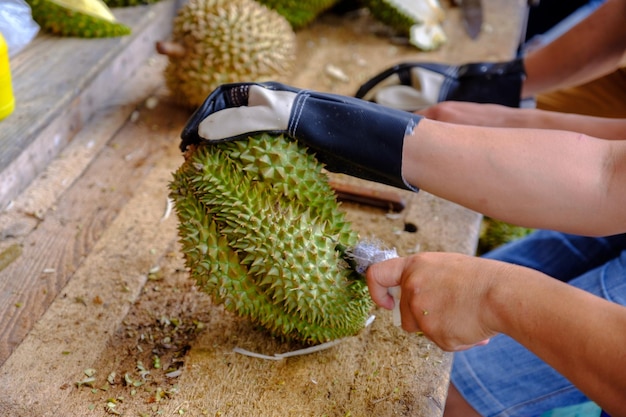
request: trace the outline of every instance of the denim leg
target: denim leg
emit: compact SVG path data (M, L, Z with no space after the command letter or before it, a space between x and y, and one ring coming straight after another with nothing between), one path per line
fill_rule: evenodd
M452 382L462 395L483 417L533 417L555 408L578 404L588 401L587 397L551 367L510 337L498 334L488 345L455 353L451 378ZM538 231L532 235L493 251L489 257L527 266L543 271L559 271L557 275L571 285L621 305L626 305L626 235L618 235L605 238L587 238L546 231Z
M618 256L626 247L626 234L623 234L600 238L571 235L547 230L538 230L527 236L502 246L484 255L485 258L494 259L528 267L542 272L559 280L567 282L597 267Z

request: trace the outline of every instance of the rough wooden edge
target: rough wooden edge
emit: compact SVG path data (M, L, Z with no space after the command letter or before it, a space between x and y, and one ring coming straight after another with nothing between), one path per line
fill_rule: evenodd
M112 60L103 60L103 68L89 73L91 78L86 88L77 91L69 104L58 106L58 113L47 122L42 118L44 124L36 129L33 137L25 148L14 150L16 155L0 172L0 209L5 208L59 153L72 139L97 110L105 107L109 104L108 100L113 97L116 90L113 86L120 85L115 80L125 79L137 69L149 56L153 55L155 42L163 39L170 34L176 3L172 0L165 0L150 6L150 9L140 9L124 11L126 13L141 13L142 18L133 30L132 39L127 43L122 42L117 46L118 50ZM30 123L38 123L35 119Z

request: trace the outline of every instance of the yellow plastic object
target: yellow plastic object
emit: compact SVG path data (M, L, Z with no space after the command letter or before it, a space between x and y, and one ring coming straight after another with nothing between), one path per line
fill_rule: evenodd
M15 104L13 93L9 61L8 47L1 33L0 34L0 120L2 120L13 112Z

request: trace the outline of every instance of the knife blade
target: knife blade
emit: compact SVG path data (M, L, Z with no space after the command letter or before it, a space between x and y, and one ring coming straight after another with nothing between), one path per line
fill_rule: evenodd
M476 39L480 33L483 21L482 0L461 0L459 1L462 13L462 18L465 30L471 39Z

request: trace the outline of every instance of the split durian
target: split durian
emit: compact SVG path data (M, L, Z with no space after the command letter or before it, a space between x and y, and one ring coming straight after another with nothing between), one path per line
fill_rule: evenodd
M445 19L445 12L438 0L363 0L368 9L375 18L385 24L394 29L398 34L409 37L409 42L413 45L423 50L432 50L438 48L448 40L440 24Z
M116 37L131 34L131 28L117 21L108 6L101 0L26 0L31 8L33 18L43 30L57 35L88 38Z
M287 19L294 29L299 29L309 24L318 16L339 2L339 0L312 0L308 1L296 0L256 0L274 10L275 10Z
M179 11L175 18L172 33L172 41L157 44L157 49L169 57L165 73L166 83L174 100L187 107L194 108L202 104L208 95L221 84L235 82L259 82L278 79L290 73L295 62L296 41L294 31L284 17L253 0L189 0Z
M245 140L198 146L187 151L185 161L173 175L169 190L179 219L179 238L188 269L200 288L209 293L214 301L240 316L248 318L281 339L310 344L316 344L355 334L364 328L372 305L365 281L344 259L344 251L357 243L358 237L341 211L320 163L299 144L280 135L260 134Z

